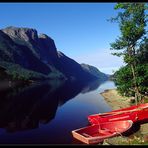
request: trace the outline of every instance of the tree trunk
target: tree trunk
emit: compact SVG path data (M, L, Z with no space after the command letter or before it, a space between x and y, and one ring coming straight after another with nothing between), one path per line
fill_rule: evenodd
M135 96L136 106L138 102L140 100L138 99L141 99L141 97L138 87L136 80L135 66L136 66L135 60L130 63L132 72L134 85L135 89ZM129 52L128 52L130 57L133 58L131 57L135 57L135 50L134 45L129 48Z
M135 65L131 64L131 68L133 76L133 79L135 87L135 96L136 106L138 102L138 99L141 99L139 91L136 80L136 76L134 66Z

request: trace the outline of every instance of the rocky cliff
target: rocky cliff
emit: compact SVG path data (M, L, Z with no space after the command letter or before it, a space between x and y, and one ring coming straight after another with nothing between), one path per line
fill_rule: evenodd
M45 34L42 34L38 35L37 29L16 27L11 26L4 29L0 30L0 64L9 70L14 64L14 67L18 67L19 71L22 67L23 71L27 71L24 73L28 73L28 70L32 72L33 71L37 73L42 74L48 77L58 77L66 79L85 81L88 80L96 79L98 78L97 74L93 74L85 68L72 59L68 57L61 52L57 50L54 40ZM16 69L17 68L13 68L10 73L11 75ZM19 72L17 73L19 76Z

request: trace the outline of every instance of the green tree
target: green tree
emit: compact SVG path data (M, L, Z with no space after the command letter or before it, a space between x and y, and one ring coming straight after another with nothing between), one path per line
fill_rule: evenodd
M141 44L139 50L138 48L136 58L137 60L137 64L144 64L148 63L148 38L145 38Z
M123 95L126 96L134 96L135 92L134 91L134 85L132 77L133 77L131 69L132 68L128 65L122 67L117 71L116 71L114 75L115 79L115 83L117 87L118 92ZM136 80L138 87L140 93L143 97L146 96L146 92L148 92L148 63L144 64L138 64L135 69L136 75Z
M134 86L133 90L135 93L135 99L141 98L141 93L140 95L139 87L137 81L136 67L137 65L137 54L138 50L142 44L143 41L146 37L146 30L145 30L147 19L146 21L147 15L146 16L145 11L147 8L147 4L143 3L119 3L115 5L115 10L120 9L121 9L121 12L118 12L118 13L117 17L113 18L111 18L111 21L114 22L114 21L118 23L120 28L121 36L113 43L111 43L111 49L114 50L118 51L112 54L118 56L123 56L124 62L130 67L132 74L132 82L131 86Z
M117 87L118 92L122 95L125 96L129 96L127 97L132 96L135 94L133 94L134 92L133 93L132 78L131 80L132 76L132 73L131 68L127 65L122 67L117 71L116 71L114 75L115 79L115 83Z

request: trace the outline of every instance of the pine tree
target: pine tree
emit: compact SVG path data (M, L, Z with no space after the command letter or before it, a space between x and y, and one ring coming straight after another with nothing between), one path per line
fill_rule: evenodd
M114 21L118 23L121 32L121 36L113 43L111 43L111 48L112 50L116 50L118 51L112 54L118 56L123 56L124 62L130 67L132 74L132 82L134 87L135 99L141 99L141 95L139 90L139 86L138 86L136 69L137 63L137 58L138 50L141 46L142 43L145 38L147 38L146 33L147 33L145 29L147 20L147 16L145 13L145 12L147 8L147 4L143 3L119 3L115 5L115 10L121 9L121 12L119 12L116 18L111 18L111 21L114 22Z

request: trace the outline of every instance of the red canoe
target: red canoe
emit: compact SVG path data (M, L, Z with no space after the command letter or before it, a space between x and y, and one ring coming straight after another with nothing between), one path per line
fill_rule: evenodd
M96 124L104 122L116 121L127 120L132 120L134 122L140 122L146 120L147 122L148 118L148 103L144 103L146 104L135 105L130 107L117 110L116 110L109 112L97 114L89 115L88 117L88 121L92 124Z
M104 139L112 137L119 135L120 135L124 132L125 132L130 129L133 123L131 120L126 120L124 121L119 121L107 122L99 124L93 125L78 129L72 131L72 133L73 137L79 140L84 143L89 144L96 144L104 141Z

